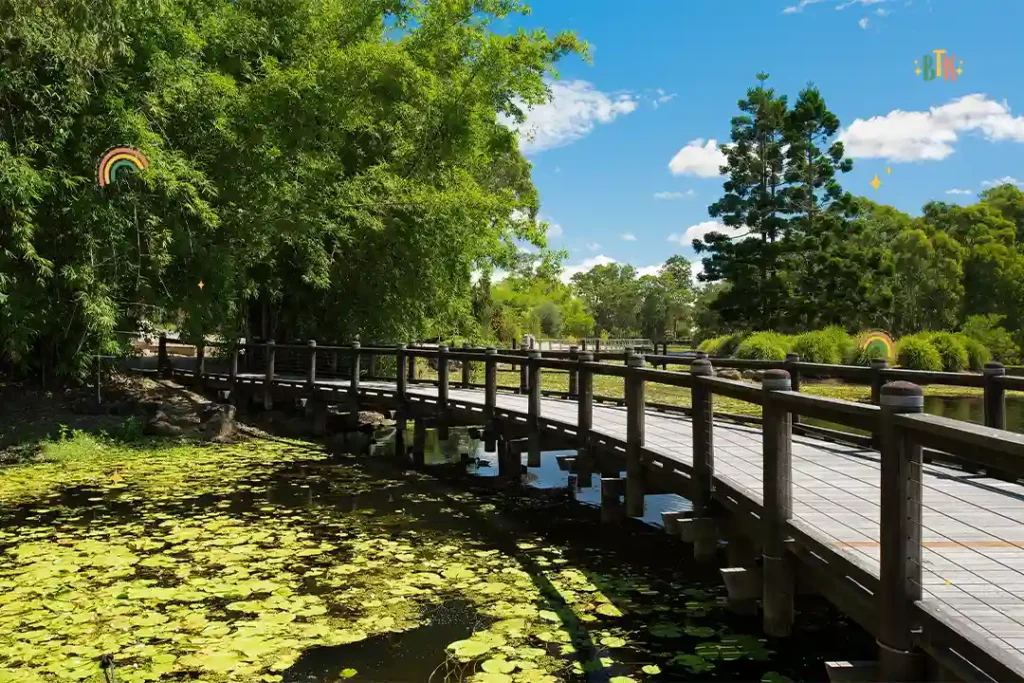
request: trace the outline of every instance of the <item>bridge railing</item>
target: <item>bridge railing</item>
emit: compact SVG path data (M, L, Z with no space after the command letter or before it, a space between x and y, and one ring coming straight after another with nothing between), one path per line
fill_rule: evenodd
M551 426L543 412L542 396L552 394L574 398L577 415L573 428L581 459L601 447L623 454L626 480L610 473L601 480L613 492L622 484L626 515L643 516L645 494L666 490L681 493L693 502L692 516L684 521L698 559L713 556L717 543L714 518L725 508L763 544L763 601L765 630L772 635L788 635L793 619L794 575L786 557L797 555L814 587L879 638L882 680L917 680L915 648L925 649L970 681L981 671L995 680L1017 680L1023 673L1014 661L927 597L923 584L923 449L936 448L959 466L997 471L1013 480L1024 476L1024 436L1002 430L1006 389L1024 389L1024 377L1007 377L1001 365L989 363L983 376L888 369L879 363L870 368L843 368L839 371L871 379L876 405L812 396L799 391L798 371L819 369L792 359L764 371L760 386L714 376L714 367L708 358L694 358L685 372L667 370L665 358L623 353L503 351L493 348L336 345L199 344L191 368L172 366L163 347L159 355L159 371L232 388L240 381L239 355L263 356L262 378L245 381L269 394L278 383L318 396L322 358L329 357L328 368L345 367L348 394L358 400L361 382L376 379L393 380L400 413L410 402L409 386L421 383L437 386L435 411L442 426L451 418L451 391L469 387L484 389L483 420L492 421L499 415L498 394L502 389L528 395L527 425L538 433ZM813 418L868 432L879 453L878 574L836 543L824 542L813 521L800 518L793 510L793 439L798 417ZM715 397L724 397L760 406L762 489L759 501L749 497L743 487L715 470ZM689 390L693 454L684 460L648 449L645 433L646 414L665 407L647 400L648 391L661 384ZM985 388L985 426L923 414L922 382L958 383ZM613 438L594 426L595 376L622 379L623 399L612 399L625 408L625 440ZM540 374L546 370L567 376L567 391L544 391ZM498 380L500 367L513 368L519 381L504 387ZM205 363L211 347L226 366L213 373ZM436 367L436 379L418 375L424 364ZM482 367L483 383L474 381L473 369ZM278 366L279 353L290 359ZM652 361L663 369L645 367ZM375 372L363 372L372 362Z

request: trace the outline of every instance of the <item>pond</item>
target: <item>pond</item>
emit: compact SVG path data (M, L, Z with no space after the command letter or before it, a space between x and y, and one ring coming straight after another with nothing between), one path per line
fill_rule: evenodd
M540 467L528 470L526 488L497 487L495 464L463 430L446 448L431 435L428 462L452 460L463 449L481 457L464 472L435 477L397 467L385 451L369 457L330 456L319 446L287 439L256 439L235 445L170 445L155 441L120 442L79 433L43 447L43 461L0 469L0 681L115 680L126 683L146 681L501 681L821 680L824 661L870 658L874 641L820 600L801 601L795 637L774 642L761 637L759 620L726 611L717 571L692 565L682 544L657 528L658 510L682 506L677 497L650 498L649 524L628 520L618 531L599 524L594 488L567 495L568 477L552 452L542 455Z

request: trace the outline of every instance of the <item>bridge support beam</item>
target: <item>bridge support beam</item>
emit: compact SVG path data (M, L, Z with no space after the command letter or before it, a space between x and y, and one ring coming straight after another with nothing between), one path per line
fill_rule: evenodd
M593 355L585 351L576 356L579 367L575 374L575 378L577 402L577 448L576 469L580 488L589 488L592 484L592 475L594 470L595 458L591 448L591 432L593 417L593 379L591 371L584 366L593 361Z
M757 615L757 601L762 595L762 573L760 568L733 566L719 569L728 594L728 608L735 613L745 615Z
M825 663L826 670L831 683L863 683L867 681L878 681L878 663L870 661L834 661Z
M694 382L691 390L692 408L693 445L692 488L693 518L681 527L683 533L692 536L695 558L699 561L712 561L716 555L718 534L716 521L711 518L714 463L713 424L713 406L711 390L700 380L713 374L712 364L706 358L697 358L689 367Z
M607 523L618 523L624 519L626 511L621 499L625 492L626 480L618 477L601 477L601 521Z
M415 468L421 468L425 466L426 430L426 418L418 417L414 419L413 452L413 463Z
M311 398L306 401L305 410L307 417L312 421L312 432L314 436L324 436L327 431L328 407L326 402L318 398Z
M625 380L625 396L627 407L627 424L626 469L627 473L625 502L627 515L634 518L643 517L645 508L645 468L640 455L644 445L645 401L645 385L642 373L645 357L637 355L627 355L627 365L629 372Z
M923 392L920 386L908 382L898 381L885 384L880 391L880 450L881 470L880 495L880 568L879 589L877 593L879 616L878 624L879 672L881 681L918 681L923 673L923 658L914 643L914 603L922 598L922 545L921 541L922 489L922 449L912 438L896 424L895 417L902 413L920 413L923 409Z
M768 636L783 637L790 635L794 619L794 598L795 590L794 573L785 546L787 539L786 528L792 513L792 473L791 460L792 438L792 417L772 396L773 392L791 390L790 372L780 369L767 370L761 380L764 394L762 416L763 482L763 512L762 517L763 539L763 626Z
M681 541L694 545L694 558L700 562L713 562L717 556L717 550L719 537L718 520L712 517L697 517L693 516L689 518L682 518L678 520Z
M680 521L685 518L689 517L692 513L691 511L679 511L662 512L662 521L667 534L678 537L680 534Z

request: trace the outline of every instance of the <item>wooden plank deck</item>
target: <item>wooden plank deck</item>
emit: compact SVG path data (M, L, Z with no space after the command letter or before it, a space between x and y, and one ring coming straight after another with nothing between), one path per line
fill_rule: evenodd
M923 487L923 602L941 618L947 614L959 629L965 624L976 631L974 639L1006 651L1006 663L1024 675L1024 486L925 464ZM879 452L872 450L840 445L808 437L792 437L793 518L813 530L816 539L876 578L879 573ZM724 422L715 423L715 477L726 477L731 486L759 504L762 497L762 458L760 430ZM693 455L690 421L686 416L647 411L645 418L645 448L688 468ZM593 408L593 432L624 443L626 436L626 408L595 404ZM568 399L542 398L541 417L573 427L577 419L577 403ZM527 395L498 393L496 408L527 416ZM449 399L483 406L484 391L450 388ZM410 384L408 390L411 395L437 397L436 386ZM384 382L362 382L363 389L393 391L396 385Z

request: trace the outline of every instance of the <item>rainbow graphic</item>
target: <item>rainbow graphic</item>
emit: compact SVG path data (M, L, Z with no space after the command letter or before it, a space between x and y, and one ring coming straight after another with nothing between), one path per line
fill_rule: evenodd
M104 187L115 181L119 172L122 168L131 167L138 169L148 168L149 163L145 156L138 151L130 148L118 147L109 150L101 160L98 170L98 182L100 187Z
M877 353L879 357L892 358L894 345L891 337L885 332L876 330L864 333L861 338L860 343L860 349L873 352L872 356Z

